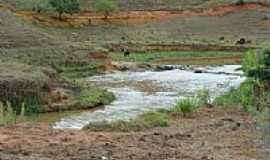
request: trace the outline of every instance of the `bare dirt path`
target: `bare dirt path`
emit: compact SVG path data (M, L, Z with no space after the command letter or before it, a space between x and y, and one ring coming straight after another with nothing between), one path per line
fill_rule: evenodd
M69 130L62 131L49 129L48 126L36 125L37 126L23 125L0 127L0 160L15 160L19 159L26 160L61 160L67 160L72 159L80 160L89 159L94 160L99 159L132 160L130 159L141 160L172 160L176 159L187 160L269 160L269 151L262 138L262 132L255 129L255 122L245 112L234 110L225 110L204 108L190 118L176 118L170 123L169 127L161 128L156 128L136 133L118 133L114 132L110 133L106 132L75 131Z
M116 24L133 24L144 23L148 21L167 21L173 18L178 17L201 16L222 16L229 13L238 12L246 10L254 10L266 8L270 7L266 4L255 2L248 3L241 5L229 4L212 8L202 9L195 9L183 11L142 11L138 11L120 12L110 15L106 20L103 15L98 14L91 12L83 12L76 14L71 15L66 15L62 20L58 20L57 15L58 14L52 13L38 14L32 11L20 11L16 12L16 16L17 15L24 18L28 20L34 21L50 26L72 26L93 25L97 25L105 23Z

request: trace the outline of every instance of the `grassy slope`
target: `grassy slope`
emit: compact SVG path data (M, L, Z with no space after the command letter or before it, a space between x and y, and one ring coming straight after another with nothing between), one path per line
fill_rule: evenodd
M121 43L134 43L132 44L141 43L139 44L164 43L168 44L175 43L184 43L188 44L197 43L209 44L230 45L235 45L236 41L243 37L252 41L251 46L259 46L263 43L269 43L268 35L270 32L269 26L269 22L263 20L264 16L269 14L264 12L256 11L242 11L244 12L234 13L220 17L192 17L178 18L171 20L165 21L147 22L143 24L134 25L130 24L122 25L110 24L110 23L102 25L79 28L46 28L48 32L73 42L78 42L82 44L81 42L92 44ZM225 37L225 41L219 41L220 37ZM123 41L122 37L126 38Z
M33 24L23 21L15 16L12 12L4 10L0 10L0 17L1 21L0 28L0 73L2 76L0 77L1 91L1 100L5 101L11 98L14 99L14 94L19 94L18 97L26 97L22 99L27 99L33 97L33 94L39 96L41 92L46 92L46 97L50 90L43 90L43 86L47 85L50 86L59 86L59 87L67 85L69 83L63 83L63 78L68 80L82 76L87 76L99 73L99 72L104 70L103 64L89 60L87 57L89 52L94 48L92 47L82 47L74 43L69 42L61 37L56 36L49 32L43 28ZM84 97L94 95L84 93L78 94L74 92L73 95L78 96L75 99L76 106L72 108L84 108L87 106L92 107L95 105L100 105L112 100L112 96L103 90L89 89L96 92L96 99L87 99L92 103L88 105L82 104L84 100L80 100L80 96L84 94ZM11 105L17 105L24 102L17 102ZM76 85L76 88L80 88L80 85ZM82 103L81 107L77 105ZM58 75L55 73L62 73ZM29 90L31 92L25 92Z

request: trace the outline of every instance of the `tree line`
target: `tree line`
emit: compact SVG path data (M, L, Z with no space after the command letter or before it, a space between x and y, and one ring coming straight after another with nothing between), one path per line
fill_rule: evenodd
M73 14L79 12L81 9L81 5L79 1L80 0L48 0L48 1L44 3L44 2L38 4L32 9L39 13L50 9L54 10L58 13L58 17L61 21L62 17L62 15L66 13L67 14ZM118 9L118 6L116 0L95 0L93 5L95 12L104 14L106 20L108 18L110 14Z

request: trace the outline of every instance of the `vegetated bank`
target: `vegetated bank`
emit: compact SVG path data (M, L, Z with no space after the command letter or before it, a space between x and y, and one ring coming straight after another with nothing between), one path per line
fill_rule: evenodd
M182 115L185 117L192 115L191 113L195 112L198 108L202 106L213 107L219 107L223 106L230 109L235 110L240 109L255 115L265 122L269 123L270 101L270 86L269 82L270 76L270 54L269 50L265 49L266 50L251 50L246 53L243 60L242 65L242 69L247 77L247 80L237 89L233 89L228 93L222 96L216 98L212 104L209 94L207 90L202 90L198 92L194 99L185 99L181 100L172 108L168 110L160 110L148 112L144 114L133 120L127 121L121 121L92 124L90 124L84 128L89 129L93 131L141 131L146 129L150 129L156 127L166 127L173 120L175 115ZM141 59L138 60L144 60L143 58Z
M246 82L242 84L240 88L236 90L232 90L229 94L223 96L216 99L216 103L219 105L225 105L229 106L233 104L238 104L244 107L245 111L258 112L256 111L263 112L269 112L270 100L269 80L270 78L270 51L267 49L263 50L255 51L248 51L244 57L243 64L243 69L247 78Z

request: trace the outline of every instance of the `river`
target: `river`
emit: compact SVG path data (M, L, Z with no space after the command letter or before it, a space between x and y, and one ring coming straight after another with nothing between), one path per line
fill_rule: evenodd
M66 116L54 124L54 128L61 129L80 129L90 123L106 121L129 120L147 111L160 108L167 108L171 107L180 99L184 97L193 97L197 94L198 90L205 89L209 90L212 99L227 92L233 88L237 88L246 79L242 75L242 71L236 71L242 66L236 65L227 65L223 66L211 67L196 68L192 70L186 70L176 69L165 71L153 71L135 72L129 71L123 72L119 72L86 78L88 82L93 85L105 88L114 93L116 97L115 101L109 105L107 105L100 109L93 111L86 111L79 114ZM195 73L194 70L199 70L204 72L202 73Z

